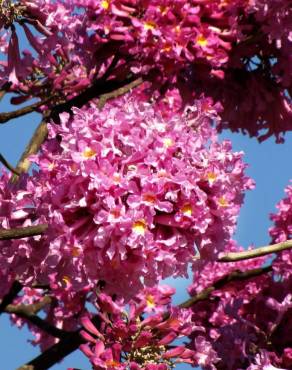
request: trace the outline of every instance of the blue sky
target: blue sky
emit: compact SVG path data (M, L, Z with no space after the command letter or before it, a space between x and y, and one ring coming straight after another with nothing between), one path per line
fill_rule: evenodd
M291 145L292 133L286 136L285 144L276 145L273 137L260 145L256 140L240 134L232 134L226 131L221 135L222 139L232 140L234 151L245 151L245 160L249 165L247 172L256 182L256 189L247 193L244 206L242 208L235 237L240 244L246 247L251 244L259 246L269 243L268 229L270 225L269 214L275 211L275 205L284 195L284 188L292 177L292 167L291 163L292 153ZM1 368L8 370L12 370L38 355L38 349L31 346L27 341L31 336L26 329L19 330L15 327L11 327L7 315L3 314L0 318L0 338L1 344L0 348ZM0 126L0 152L11 163L15 165L39 122L40 118L38 114L30 114ZM81 352L76 351L73 355L67 357L64 362L51 368L57 370L62 370L68 367L78 367L84 370L90 369L88 362ZM175 299L177 303L186 299L186 289L188 281L180 279L168 279L168 283L174 284L177 290ZM0 111L8 111L15 108L10 106L7 97L0 104ZM186 365L180 365L179 370L191 369Z

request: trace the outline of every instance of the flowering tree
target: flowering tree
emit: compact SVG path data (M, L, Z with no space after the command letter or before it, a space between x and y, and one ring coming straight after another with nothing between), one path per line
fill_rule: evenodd
M286 0L220 0L33 0L0 0L0 51L5 57L0 68L0 96L12 93L11 104L27 103L25 107L0 115L0 124L38 110L43 118L15 169L1 154L2 169L0 181L0 297L0 313L7 312L16 326L27 325L35 337L34 343L40 346L42 354L18 369L47 369L78 348L87 356L93 369L167 370L180 362L207 369L292 369L291 319L292 305L292 253L292 187L288 185L286 198L278 204L279 213L272 215L271 246L244 249L232 239L245 192L254 187L253 180L246 176L242 153L232 152L231 142L218 142L217 132L226 128L255 136L261 141L274 135L278 143L283 141L285 132L292 129L292 3ZM162 279L172 276L186 276L188 265L192 265L193 281L189 288L190 298L176 307L172 303L173 287L158 284ZM20 33L25 35L31 49L23 49L19 42ZM32 161L38 169L27 175ZM184 344L176 340L185 336Z

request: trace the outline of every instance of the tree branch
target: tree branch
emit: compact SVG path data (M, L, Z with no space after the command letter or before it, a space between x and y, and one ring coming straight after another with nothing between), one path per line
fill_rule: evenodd
M213 291L218 290L222 288L229 283L233 281L240 281L245 280L265 274L272 271L272 266L265 266L267 267L258 268L245 271L244 272L240 271L234 271L229 274L224 276L215 282L212 286L208 287L202 291L179 305L180 308L190 308L195 304L201 301L207 300L210 296Z
M28 363L18 368L17 370L44 370L48 369L76 350L81 344L86 341L80 335L79 331L77 331L60 340L58 343L52 346L35 358Z
M0 229L0 240L4 240L19 239L32 236L39 235L43 234L48 228L48 224L41 224L39 225L31 226L18 228L6 229Z
M38 152L42 144L45 140L47 136L47 132L48 133L46 120L44 119L39 125L36 129L30 141L22 155L17 165L16 170L19 173L24 173L28 171L31 163L28 158L30 155L35 154ZM18 179L18 175L15 174L11 179L11 180L14 184Z
M10 171L14 174L18 176L19 176L19 172L6 160L4 156L0 153L0 162Z
M4 296L0 304L0 314L5 311L6 307L11 304L23 287L21 283L16 280L17 281L14 281L11 287L9 292Z
M248 250L239 252L235 252L221 253L218 258L217 262L234 262L243 260L248 259L255 258L267 255L273 253L277 253L282 251L287 250L292 248L292 240L287 240L287 241L280 243L275 244L261 247L251 250Z
M36 313L43 309L46 305L50 304L52 300L50 297L46 296L40 301L36 303L28 305L23 304L15 305L10 304L4 310L6 313L13 314L25 319L40 329L44 331L48 334L54 337L59 338L64 338L71 333L61 329L60 329L52 325L38 316L37 317Z
M30 105L11 112L8 112L0 113L0 124L3 124L12 119L14 119L25 115L30 113L34 111L41 106L45 104L50 100L53 98L51 97L50 97L43 100Z
M63 112L70 112L72 107L76 107L80 108L86 104L91 100L105 94L110 93L131 83L136 80L132 76L123 81L112 80L104 81L102 77L80 94L65 102L55 106L52 110L50 114L50 118L51 118L57 122L59 118L59 114Z
M35 358L28 363L18 368L17 370L45 370L51 367L62 360L65 357L76 350L81 344L86 342L80 334L80 329L68 335L62 339L56 344L52 346ZM98 316L97 316L92 319L93 324L98 327L100 324L100 320Z
M100 95L100 98L98 103L97 106L100 109L102 109L107 101L108 100L121 96L130 91L134 88L138 86L143 83L143 79L141 77L131 82L126 85L108 93L107 93Z

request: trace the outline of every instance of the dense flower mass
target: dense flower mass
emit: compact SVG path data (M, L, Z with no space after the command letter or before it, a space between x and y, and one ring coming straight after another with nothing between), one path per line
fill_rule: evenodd
M190 348L195 351L195 363L206 369L228 369L232 370L245 369L253 370L258 369L290 369L292 365L292 351L290 338L292 302L291 267L291 251L280 252L273 260L272 266L270 256L233 263L204 263L198 260L194 275L194 280L189 289L190 296L200 297L194 301L192 321L198 328L204 327L204 332L195 329L190 336L191 340ZM286 191L286 196L277 206L279 212L270 216L275 225L269 230L274 242L282 242L291 239L292 210L291 186L287 186ZM241 249L232 241L224 250L235 251ZM211 299L199 299L203 292L209 291L212 286Z
M88 315L83 317L81 321L84 329L81 333L87 343L81 346L81 350L90 360L95 370L111 369L152 370L165 370L173 368L177 363L192 363L193 351L186 348L184 344L178 345L172 343L177 339L186 336L193 330L190 310L171 307L171 296L175 290L167 286L158 286L141 292L135 299L130 301L127 307L121 302L114 302L110 297L103 293L98 294L96 307L99 313L91 319ZM170 349L167 345L172 345Z
M15 260L15 272L21 243L25 260L21 260L22 276L39 281L49 276L51 283L72 285L77 291L88 284L94 285L100 280L105 281L107 290L122 293L132 295L145 284L149 285L169 276L185 276L187 265L198 251L202 258L213 259L223 250L234 230L239 209L243 200L243 192L253 186L252 181L244 175L245 166L241 159L243 153L232 153L230 142L219 143L210 125L212 110L205 107L205 113L190 107L182 114L177 114L166 121L150 104L135 102L131 96L107 105L101 113L94 105L87 109L74 109L74 119L65 113L60 116L61 125L50 124L50 138L40 155L35 158L40 168L40 172L27 180L26 189L17 196L22 203L15 202L14 207L26 206L26 210L20 210L17 214L19 219L42 222L49 224L49 231L41 241L42 249L27 242L3 242L1 251L8 249ZM4 214L12 216L16 211L12 210ZM201 125L195 128L197 120Z
M11 104L27 103L25 107L0 115L0 124L34 111L42 113L42 121L15 169L0 153L0 161L13 175L0 169L0 313L9 313L13 323L20 327L27 324L34 337L32 343L39 346L44 353L29 363L29 368L47 369L79 347L89 360L94 370L172 370L177 364L184 363L207 370L251 370L292 369L292 273L292 185L286 187L286 196L278 205L278 213L271 216L273 223L270 233L277 254L272 256L270 246L247 252L232 239L245 191L254 187L253 181L246 175L242 152L233 152L230 141L219 142L216 131L227 128L256 136L261 142L274 134L277 142L283 142L283 133L292 129L292 0L0 0L0 99L12 92ZM173 288L159 285L161 280L170 277L186 277L190 266L193 280L189 288L190 299L177 306L172 305ZM30 162L37 166L28 176Z
M282 140L282 133L292 129L291 92L292 73L291 66L292 45L291 6L287 0L271 1L251 1L239 0L233 1L161 0L109 0L101 1L73 0L69 1L21 0L12 5L10 0L4 0L0 10L0 24L3 28L0 35L0 48L7 56L0 69L1 85L20 94L11 100L16 104L36 96L46 101L42 109L73 97L100 79L122 81L129 77L140 76L151 83L150 95L156 97L175 85L180 91L183 100L187 100L186 90L191 97L199 97L202 92L223 105L221 128L228 127L235 131L241 130L263 140L275 133L278 141ZM19 46L19 34L24 34L30 47L23 50Z

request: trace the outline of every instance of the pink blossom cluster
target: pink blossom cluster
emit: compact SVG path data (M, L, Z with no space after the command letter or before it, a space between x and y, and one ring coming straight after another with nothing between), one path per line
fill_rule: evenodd
M196 264L193 273L193 282L189 289L190 295L195 297L213 286L209 299L194 301L192 320L195 326L204 328L204 332L195 329L190 336L191 340L190 348L195 351L195 363L205 369L214 369L221 368L233 370L244 369L290 369L292 365L292 348L290 339L292 304L291 252L287 250L277 254L272 260L270 256L242 261L234 263L205 263L199 260ZM275 225L269 229L274 242L282 242L291 239L292 210L291 185L286 188L286 197L277 204L279 212L270 216ZM224 251L238 251L243 250L231 241ZM249 278L243 278L243 273L254 272ZM224 280L228 275L230 280ZM240 270L241 278L237 275Z
M205 369L214 369L222 368L231 370L248 369L290 369L292 365L292 350L290 338L292 303L291 276L284 281L277 279L278 275L272 272L272 267L265 273L252 276L248 279L234 279L216 288L208 299L194 303L192 321L197 328L203 327L204 331L194 330L190 336L191 342L189 348L195 351L195 364ZM213 283L208 286L216 286L216 281L225 276L230 275L230 265L226 267L226 273L222 274L226 266L208 265L203 269L203 276L213 276ZM243 271L250 271L255 268L259 271L262 267L263 260L258 261L233 264L233 272ZM203 291L197 287L203 283L194 278L194 283L191 287L191 294L195 295ZM218 276L215 275L218 268Z
M277 204L278 212L277 214L272 214L270 217L274 224L269 230L273 242L279 243L287 241L292 239L292 185L288 185L285 190L286 196ZM273 263L273 268L276 274L277 274L283 279L290 280L291 271L292 255L291 250L285 250L277 255Z
M11 241L2 241L0 254L4 265L12 269L19 279L27 284L36 281L59 286L69 285L73 290L79 290L89 285L95 286L98 281L105 281L109 292L116 292L133 294L145 285L151 285L168 276L185 276L188 264L198 251L203 259L213 259L223 250L234 230L245 190L253 187L253 182L244 174L245 166L242 161L242 153L232 153L230 141L219 143L210 126L208 108L199 114L192 108L187 108L183 115L177 113L166 121L151 104L135 102L131 96L109 104L101 112L93 105L87 109L74 109L73 120L65 113L60 116L61 125L49 125L50 139L35 159L41 171L26 179L22 189L10 196L9 207L3 216L2 227L6 228L41 223L49 223L49 229L45 236ZM198 120L201 126L196 126Z
M39 217L51 226L46 238L42 265L46 269L45 274L53 281L65 281L77 289L88 284L96 284L99 279L105 281L108 291L125 292L125 286L132 295L145 285L155 284L158 280L171 276L182 276L186 274L187 266L198 250L202 258L213 259L223 250L234 230L245 190L253 187L253 182L244 174L245 166L241 159L243 153L232 153L230 141L219 143L210 127L207 109L204 122L193 130L198 115L188 108L183 115L177 113L167 121L151 105L137 102L128 97L107 105L101 112L92 105L89 109L74 109L74 118L70 119L69 114L61 114L61 125L50 125L50 139L36 159L41 172L28 180L27 190Z
M179 363L191 363L194 352L183 345L177 345L174 341L178 338L189 335L193 329L190 310L171 307L171 296L175 290L167 286L159 286L152 288L148 288L139 293L139 295L129 302L127 306L121 301L115 301L109 296L103 293L97 294L97 315L87 315L82 317L81 321L84 329L81 333L87 343L79 347L90 360L95 370L113 369L150 370L167 370Z
M0 35L0 50L7 55L7 60L0 63L1 87L8 81L12 84L9 89L18 93L11 101L16 104L36 96L44 101L51 90L52 104L69 99L100 79L123 81L129 76L141 76L152 84L148 93L151 97L163 94L174 86L178 88L185 104L187 90L190 97L210 96L223 107L221 124L218 129L226 128L247 133L263 140L274 134L279 142L283 140L282 133L292 129L291 92L292 71L291 66L292 45L291 12L289 1L281 0L275 2L238 0L234 1L130 0L106 0L102 1L80 0L64 1L22 0L10 6L10 0L2 4L0 14L0 25L5 28ZM20 50L18 38L19 33L24 33L31 49Z

